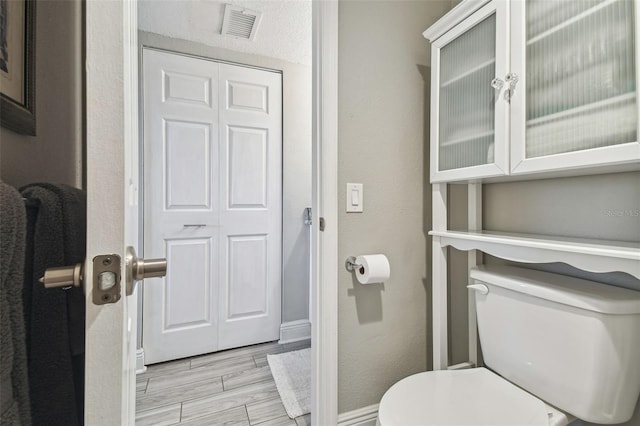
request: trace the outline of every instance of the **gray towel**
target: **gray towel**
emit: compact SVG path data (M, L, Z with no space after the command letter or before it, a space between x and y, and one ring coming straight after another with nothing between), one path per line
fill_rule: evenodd
M18 192L10 186L0 181L0 343L0 426L31 425L29 402L26 347L22 295L25 245L26 214L22 198Z
M65 266L74 265L78 263L84 263L86 251L86 193L82 190L63 184L38 183L33 186L49 190L57 195L61 203L62 215L62 230L64 245L64 258L63 262ZM85 323L85 296L82 288L74 287L65 291L67 302L67 321L69 332L69 347L70 347L74 381L75 405L78 416L78 423L83 425L84 415L84 407Z
M66 292L60 289L45 289L38 279L43 276L46 268L65 266L63 213L62 202L57 194L49 189L35 185L23 188L21 192L24 197L36 199L40 201L34 235L33 272L31 288L31 300L27 302L27 309L30 309L30 329L28 333L30 345L29 362L29 385L32 421L34 425L56 425L75 426L79 424L76 404L77 398L74 380L74 371L69 338L69 323Z

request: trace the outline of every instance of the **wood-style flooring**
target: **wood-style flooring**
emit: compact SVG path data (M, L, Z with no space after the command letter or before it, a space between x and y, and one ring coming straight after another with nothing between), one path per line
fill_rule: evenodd
M267 362L267 354L272 354L298 350L310 347L310 340L281 345L273 342L234 349L149 366L147 371L137 376L136 415L136 426L163 426L167 425L210 426L224 425L251 426L310 426L310 415L302 416L292 420L288 417L277 390Z

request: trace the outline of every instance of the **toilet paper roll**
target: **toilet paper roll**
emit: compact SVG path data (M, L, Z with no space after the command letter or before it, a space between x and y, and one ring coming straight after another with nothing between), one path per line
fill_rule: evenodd
M390 278L390 265L387 257L383 254L374 254L372 255L361 255L356 258L356 264L363 265L359 268L356 268L355 272L358 281L362 284L382 283Z

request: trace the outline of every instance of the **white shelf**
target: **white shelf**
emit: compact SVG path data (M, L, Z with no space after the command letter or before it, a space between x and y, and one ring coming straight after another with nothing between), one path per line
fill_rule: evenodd
M470 232L452 231L430 231L429 235L439 238L441 247L450 246L460 250L479 250L494 256L513 261L527 263L543 263L562 262L586 271L598 273L605 273L618 271L627 273L640 279L640 243L562 237L528 234L504 233L485 231Z
M591 15L621 0L607 0L603 2L565 21L560 24L545 31L530 39L526 44L529 45L536 43L541 40L569 26L574 24Z
M441 84L441 88L444 88L456 82L460 81L469 76L470 76L483 69L490 66L495 63L495 58L482 63L476 67L472 68L465 72L452 78ZM486 83L489 84L490 82Z
M527 126L532 126L555 120L596 110L611 106L611 105L620 104L634 100L636 96L636 92L631 92L625 94L580 106L566 110L532 119L527 121Z
M484 132L473 134L442 142L440 145L442 147L446 147L468 142L475 140L484 138L485 137L494 135L495 131L488 131Z

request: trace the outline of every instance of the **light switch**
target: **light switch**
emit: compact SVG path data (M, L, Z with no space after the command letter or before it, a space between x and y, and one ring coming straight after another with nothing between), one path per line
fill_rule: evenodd
M363 184L355 183L347 183L346 194L346 212L363 212Z

